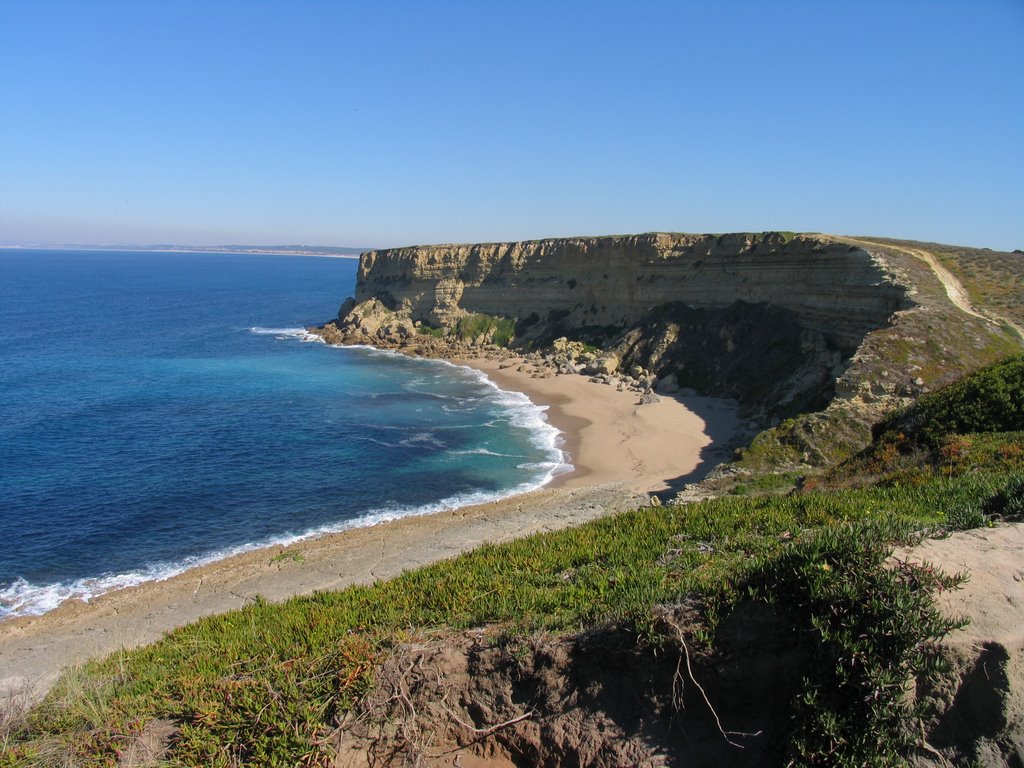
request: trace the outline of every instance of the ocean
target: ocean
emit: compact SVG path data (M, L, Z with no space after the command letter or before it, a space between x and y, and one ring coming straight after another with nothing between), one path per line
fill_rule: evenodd
M87 599L111 590L169 576L239 552L382 521L488 501L536 488L566 469L557 430L546 422L544 411L521 394L501 391L476 370L367 348L335 348L313 341L301 328L331 318L354 288L356 260L276 255L13 249L0 251L0 595L0 618L46 613L69 598Z

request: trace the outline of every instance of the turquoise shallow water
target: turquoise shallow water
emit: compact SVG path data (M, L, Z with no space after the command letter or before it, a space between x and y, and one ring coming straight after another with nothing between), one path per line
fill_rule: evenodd
M0 617L42 613L71 597L87 598L111 589L169 575L228 554L358 525L498 498L540 486L564 468L557 433L524 395L500 391L479 373L437 361L415 360L376 350L332 348L309 340L300 328L331 317L354 286L354 260L252 255L19 250L0 252L0 532Z

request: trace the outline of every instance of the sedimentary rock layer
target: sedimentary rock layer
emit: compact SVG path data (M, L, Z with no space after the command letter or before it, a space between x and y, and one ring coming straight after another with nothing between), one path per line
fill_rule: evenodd
M810 236L786 237L778 233L713 235L651 233L641 235L559 239L497 244L422 246L368 252L361 257L355 302L378 298L389 308L408 311L412 319L434 326L448 326L461 312L482 313L544 323L556 320L566 328L592 326L625 328L643 320L655 307L674 303L700 309L722 309L739 302L770 305L792 311L802 327L819 332L838 348L854 349L866 333L885 324L889 316L903 305L906 292L866 250Z
M515 346L538 349L563 336L600 347L606 354L591 371L616 376L628 387L692 387L704 393L738 399L750 414L771 420L822 407L834 396L836 382L867 335L888 325L894 313L911 305L912 287L900 282L876 253L826 237L777 233L710 235L652 233L639 235L557 239L512 243L424 246L367 252L360 259L356 296L343 304L338 320L319 330L328 341L397 347L444 355L444 344L485 343L494 336L451 331L462 316L480 314L507 318L515 322Z

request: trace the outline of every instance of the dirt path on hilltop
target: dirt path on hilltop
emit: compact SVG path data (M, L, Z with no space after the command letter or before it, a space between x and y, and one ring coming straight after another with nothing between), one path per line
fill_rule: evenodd
M1024 328L1012 320L993 312L980 310L971 302L969 294L957 277L940 263L933 253L923 249L902 245L897 245L844 236L835 236L838 241L879 248L888 248L905 253L927 264L943 286L948 298L958 308L967 314L990 323L1004 323L1012 327L1019 337L1024 341Z

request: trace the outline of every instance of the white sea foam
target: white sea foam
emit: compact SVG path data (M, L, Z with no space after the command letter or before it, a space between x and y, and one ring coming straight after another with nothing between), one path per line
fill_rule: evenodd
M414 360L422 365L444 366L457 369L474 379L489 390L489 400L502 408L504 416L513 427L521 428L529 431L531 443L550 457L551 470L544 469L542 478L535 488L544 486L557 476L571 471L575 468L567 462L567 458L562 449L564 442L561 432L547 421L546 411L548 407L534 404L526 394L518 392L503 390L483 372L473 368L443 360L408 358L393 350L382 349L368 345L347 345L339 348L350 350L357 349L375 356L400 357L406 360ZM423 378L416 377L409 383L422 384ZM491 421L480 426L498 426L497 422Z
M309 332L304 328L274 328L252 327L248 330L255 335L272 335L278 338L296 338L301 341L306 342L324 342L321 337Z
M567 465L552 463L532 465L546 470L543 481L526 481L514 487L500 491L462 493L419 506L399 505L368 510L352 519L318 527L299 533L291 533L170 563L154 565L141 570L43 585L32 584L21 578L0 591L0 619L41 615L56 608L65 601L76 599L86 602L114 590L137 586L149 581L163 581L191 569L258 549L287 546L309 539L362 527L367 527L403 518L433 514L472 505L489 503L540 488L549 481L548 473Z
M481 371L442 360L430 360L423 363L447 366L459 369L490 390L490 401L501 407L504 416L513 427L527 430L532 444L545 453L548 458L547 462L518 465L524 469L537 472L540 478L531 485L530 490L545 486L557 476L574 470L562 448L564 440L560 431L548 422L546 412L549 407L535 405L525 393L503 390ZM497 426L492 422L483 426Z
M290 533L169 563L160 563L137 570L50 584L32 584L21 578L0 590L0 619L44 614L68 600L77 599L87 602L105 593L154 581L163 581L190 569L257 549L289 545L320 536L408 517L432 514L471 505L489 503L542 488L557 476L573 470L561 448L563 443L560 431L547 422L546 407L534 404L525 394L502 390L482 372L445 361L423 360L423 364L444 365L459 369L488 388L488 400L500 407L504 418L515 427L529 430L531 443L545 454L547 461L521 463L516 466L532 476L515 486L498 491L485 491L457 494L434 502L416 506L399 505L368 510L351 519L297 533ZM320 338L300 328L270 328L255 327L248 329L255 334L297 339L304 342L321 342ZM416 433L412 440L434 441L443 446L432 434ZM399 355L397 353L372 347L361 347L376 355ZM478 448L464 452L499 455L486 449ZM497 421L482 426L498 426Z
M419 446L428 445L442 449L447 447L445 443L432 433L424 432L419 432L401 441L401 445L406 447L413 446Z
M263 544L253 543L200 556L189 557L174 563L160 563L138 570L41 585L32 584L20 577L7 587L0 590L0 619L10 617L41 615L57 607L67 600L77 599L86 602L105 593L142 584L151 581L163 581L192 568L210 563L263 546Z
M454 450L448 451L454 455L486 455L507 458L525 458L520 455L501 453L489 450L490 449L480 447L480 448L467 449L463 450Z

